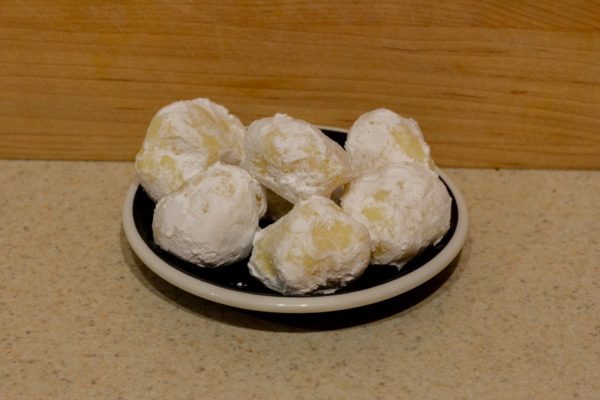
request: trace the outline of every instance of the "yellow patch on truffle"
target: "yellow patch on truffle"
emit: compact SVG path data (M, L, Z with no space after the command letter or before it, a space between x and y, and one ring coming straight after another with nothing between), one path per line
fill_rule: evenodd
M415 160L420 161L425 158L425 153L422 145L418 138L410 132L409 128L403 126L399 126L394 129L390 132L398 146L410 157Z
M373 195L373 198L378 201L386 201L390 196L390 192L386 190L380 190Z
M271 254L267 249L271 247L267 236L264 236L261 240L257 241L254 246L254 259L256 263L263 272L271 278L274 278L276 275L275 267L274 267Z
M211 165L215 163L220 159L220 155L221 147L217 138L213 136L208 134L202 135L203 146L206 151L207 157L207 165Z
M323 224L319 224L312 228L311 231L312 239L316 249L319 253L334 252L347 249L352 244L352 240L354 235L354 231L350 225L339 221L335 221L329 226Z
M364 207L362 210L362 214L370 220L376 222L381 222L385 221L385 214L381 208L377 207Z

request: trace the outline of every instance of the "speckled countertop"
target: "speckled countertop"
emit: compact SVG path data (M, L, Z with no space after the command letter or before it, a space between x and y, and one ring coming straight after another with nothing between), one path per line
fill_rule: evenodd
M156 277L133 255L121 229L121 205L134 173L131 163L0 161L0 399L221 399L323 399L549 399L600 399L600 172L564 171L446 170L465 196L471 212L471 232L457 265L435 291L410 295L373 310L329 316L285 317L241 311L195 298Z

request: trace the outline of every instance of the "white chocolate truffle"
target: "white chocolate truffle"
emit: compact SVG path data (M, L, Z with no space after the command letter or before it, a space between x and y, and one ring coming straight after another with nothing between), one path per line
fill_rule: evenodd
M245 156L242 164L262 184L292 203L316 195L329 197L334 189L348 181L351 176L350 163L342 147L325 135L319 129L304 121L292 118L284 114L276 114L276 116L255 121L249 126L244 140Z
M430 149L425 140L417 122L411 119L404 118L390 110L381 108L364 114L355 121L348 134L345 144L345 149L352 165L354 176L398 162L415 161L432 169L434 165L430 155Z
M188 180L181 188L172 193L161 198L155 209L152 227L155 241L161 248L183 259L202 267L212 267L226 265L248 256L252 248L252 240L259 227L259 220L266 210L265 193L260 185L247 171L235 166L218 163Z
M342 287L362 274L368 265L370 253L370 239L367 229L361 224L344 213L332 200L319 196L315 196L301 201L284 217L256 234L254 241L254 248L248 266L252 275L264 283L267 287L284 294L297 295L316 292L330 293Z
M226 108L203 98L175 102L161 109L152 120L141 148L137 155L135 164L140 182L150 197L155 201L178 188L187 180L216 162L221 161L230 164L239 164L243 153L244 127L238 118L229 113Z
M449 229L451 212L451 199L445 186L439 179L437 173L415 162L392 165L360 176L351 181L347 187L341 202L343 210L368 228L372 242L372 264L390 264L400 267L431 244L437 243Z

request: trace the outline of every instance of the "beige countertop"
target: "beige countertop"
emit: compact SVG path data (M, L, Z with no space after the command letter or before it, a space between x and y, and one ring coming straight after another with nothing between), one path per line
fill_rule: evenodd
M237 310L205 301L177 289L151 273L132 253L121 228L121 205L134 173L132 163L0 161L0 399L136 399L247 399L339 399L348 398L371 399L598 399L600 394L600 172L570 171L446 170L467 199L472 225L463 252L451 275L432 293L417 293L368 311L335 315L283 317Z

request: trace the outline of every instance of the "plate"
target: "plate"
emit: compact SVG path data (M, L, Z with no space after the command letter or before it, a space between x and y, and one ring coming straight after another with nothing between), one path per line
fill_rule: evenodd
M428 247L425 251L405 265L400 271L394 266L370 265L362 276L336 293L327 295L285 296L270 290L249 274L246 259L231 265L212 269L198 267L160 249L154 242L152 232L152 220L155 204L146 194L137 181L133 182L128 191L124 202L123 213L123 225L126 236L133 250L145 265L162 278L181 289L205 299L230 306L249 310L279 313L312 313L344 310L368 305L386 300L406 292L430 280L447 267L458 255L466 238L468 227L468 220L466 204L460 192L448 177L442 171L438 171L452 199L452 212L450 229L439 243ZM339 128L319 127L331 138L341 144L345 141L346 131ZM261 221L263 227L269 223Z

